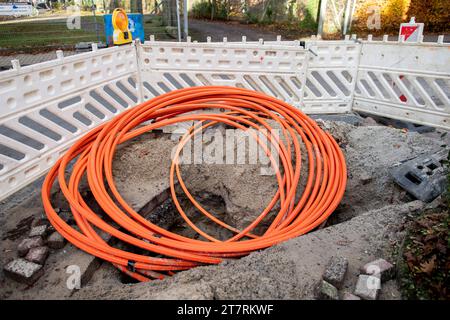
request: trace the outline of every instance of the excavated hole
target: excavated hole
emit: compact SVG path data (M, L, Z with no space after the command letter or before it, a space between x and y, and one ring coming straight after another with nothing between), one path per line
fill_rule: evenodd
M199 164L199 165L182 165L181 172L186 185L194 197L204 208L229 225L241 228L236 222L246 226L260 211L251 206L259 201L271 199L271 188L263 189L267 181L262 182L258 169L247 167ZM379 183L380 179L386 179L387 173L379 174L369 166L362 171L371 173L370 177L360 177L359 154L365 161L377 161L375 157L355 148L356 143L361 144L374 139L372 135L354 137L349 142L348 133L356 127L349 128L335 125L327 129L335 138L344 152L349 165L348 186L344 199L322 228L341 223L367 211L367 207L374 209L394 203L402 203L414 200L401 189L395 186L384 193L386 182ZM148 172L163 166L164 176L153 178L168 179L168 166L162 163L162 159L170 159L170 152L152 154L151 150L157 150L171 141L171 135L156 131L138 137L119 146L117 153L122 155L113 161L123 163L122 170L126 170L124 181L125 189L118 189L121 194L135 182L127 177L141 166ZM165 198L151 199L151 210L145 205L139 212L150 221L169 231L188 237L206 240L183 221L168 193ZM177 192L180 203L194 224L215 238L224 240L232 236L231 232L215 224L198 212L184 196L178 185ZM103 213L89 191L84 191L83 196L88 204L109 223L113 224L109 217ZM143 250L123 243L113 238L110 242L112 246L128 251L146 255L153 254ZM68 205L61 200L62 194L57 192L55 206L62 209L61 215L70 216ZM232 206L235 197L249 190L253 192L245 195L245 202L238 203L242 211ZM136 281L120 272L116 272L117 282L135 284ZM307 170L302 168L302 177L296 199L300 196L304 187ZM270 217L254 232L261 235L270 222ZM224 186L223 182L230 176L237 179L236 183ZM275 185L272 190L276 190L276 178L272 176L267 180ZM303 168L307 168L308 164L303 153ZM145 195L147 191L137 189L136 194ZM271 217L280 209L277 205L273 211ZM399 142L392 142L396 151ZM155 144L145 145L152 140ZM248 176L245 170L252 170ZM388 185L395 185L391 180ZM257 198L259 194L264 197Z

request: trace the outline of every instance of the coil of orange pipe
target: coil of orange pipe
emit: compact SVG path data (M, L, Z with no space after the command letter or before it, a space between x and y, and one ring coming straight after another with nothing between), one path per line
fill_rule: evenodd
M342 199L347 181L346 165L343 153L331 135L323 130L311 119L299 110L284 102L261 93L239 88L215 86L206 86L176 90L154 98L124 112L86 134L71 147L57 162L47 175L42 188L43 205L49 220L56 230L76 247L109 262L130 276L140 281L160 279L177 271L189 269L200 265L220 263L224 257L239 257L307 233L323 223L332 213ZM278 184L278 190L264 211L250 224L241 231L224 223L208 212L193 198L181 177L178 158L185 143L197 132L221 122L241 130L252 128L266 135L270 144L277 147L280 167L268 145L255 137L270 159ZM173 202L186 223L201 235L203 239L193 239L165 230L145 219L131 208L121 196L114 184L112 169L112 161L117 146L144 133L169 125L194 120L198 123L180 140L170 168L170 187ZM203 231L190 221L179 202L175 190L176 180L196 208L215 223L232 231L234 235L229 240L221 241ZM56 180L67 201L79 230L67 224L55 211L51 202L51 189ZM116 226L110 225L88 206L81 195L78 187L83 176L87 177L89 187L96 201L107 215L115 222ZM133 253L112 246L101 238L96 230L101 230L124 242L148 251L150 255ZM251 232L269 213L278 202L280 208L269 226L261 236L256 235ZM296 198L303 156L308 157L308 175L306 185L301 196ZM277 122L286 141L267 135L271 121ZM74 163L68 181L65 174L72 159ZM210 113L211 108L217 113Z

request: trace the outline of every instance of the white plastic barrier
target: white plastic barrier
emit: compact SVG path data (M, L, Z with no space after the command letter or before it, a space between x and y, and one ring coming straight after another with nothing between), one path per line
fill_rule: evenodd
M307 67L307 75L305 93L304 99L305 109L312 113L334 113L349 112L352 106L353 96L356 79L360 49L360 45L352 40L347 39L340 41L306 41L306 47L310 52Z
M0 73L0 198L5 198L45 173L75 140L94 127L118 114L123 110L132 106L141 101L138 88L136 49L131 46L115 47L63 58L62 52L58 52L58 59L21 68L17 61L13 62L14 68Z
M151 41L99 50L64 58L59 51L55 60L21 68L18 61L13 61L14 69L0 73L0 199L4 198L36 179L47 171L72 143L86 132L124 110L142 101L179 88L203 85L227 85L257 90L286 101L308 113L344 113L353 109L388 117L406 120L450 130L450 77L449 44L442 44L442 39L436 44L407 44L396 42L356 41L355 37L339 41L323 41L312 39L301 46L299 41L278 41L238 42L196 43L158 42L151 37Z
M227 42L225 38L222 43L184 43L149 41L138 47L141 74L144 90L144 98L157 96L162 93L188 86L207 85L228 85L256 90L286 101L307 113L337 113L350 111L352 103L360 46L354 41L348 39L344 41L307 41L304 49L298 41L294 41L246 42L244 37L243 42Z
M363 41L361 47L361 55L358 70L357 86L355 90L355 96L352 109L373 114L417 123L450 130L450 45L442 43L442 38L436 43L413 43L398 41L389 42L385 36L384 41Z
M307 67L308 51L299 46L299 41L295 45L278 43L268 44L255 42L249 43L244 42L198 43L190 42L186 43L170 42L148 41L138 47L138 52L143 88L144 100L172 90L193 86L208 85L220 85L240 87L263 92L286 101L299 108L303 109L303 93Z

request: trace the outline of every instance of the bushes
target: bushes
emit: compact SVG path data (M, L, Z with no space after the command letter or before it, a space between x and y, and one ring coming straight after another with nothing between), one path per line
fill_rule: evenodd
M248 0L244 1L230 0L198 0L193 3L190 13L194 18L222 20L229 20L231 16L240 17L243 21L253 24L287 24L309 30L316 29L317 25L317 17L319 2L321 0Z
M411 2L408 13L408 16L415 16L417 22L425 22L425 30L434 32L438 32L447 31L450 29L449 25L450 17L450 1L434 0L423 1L415 0L411 0Z
M377 34L398 31L400 23L409 21L412 16L416 17L416 21L425 23L425 32L434 32L449 31L448 21L450 21L450 1L432 0L425 1L421 0L378 0L364 1L360 0L357 4L352 31L357 32L366 32ZM369 30L367 23L368 19L372 14L371 7L378 7L380 12L381 24L381 28L377 30Z
M211 18L212 3L211 2L206 0L202 0L201 2L197 2L193 4L191 11L191 15L195 18L199 19L206 18Z
M317 18L319 9L319 5L320 1L318 0L309 0L308 2L307 0L305 5L301 6L297 9L297 15L300 20L299 25L301 29L313 31L315 32L317 30L318 24Z
M354 18L355 19L352 28L352 32L367 32L375 34L398 30L400 23L405 22L407 18L407 13L410 0L373 0L371 1L366 1L358 3ZM373 8L379 8L380 18L380 29L369 29L367 24L368 22L374 14Z
M195 18L204 19L228 20L230 15L230 7L228 1L215 0L201 0L201 1L194 3L191 10L191 15Z

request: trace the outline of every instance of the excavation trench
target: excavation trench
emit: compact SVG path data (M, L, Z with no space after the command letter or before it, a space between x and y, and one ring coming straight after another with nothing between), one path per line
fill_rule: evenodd
M220 263L223 258L242 257L255 250L262 249L308 232L323 224L340 202L346 186L347 174L345 159L335 140L312 120L297 109L277 99L249 90L225 87L203 87L178 90L153 99L125 112L86 135L71 147L49 172L42 188L43 204L48 217L55 229L74 245L87 252L112 263L120 270L138 280L146 281L152 278L160 279L175 272L188 269L199 265ZM228 214L236 222L234 226L227 224L201 206L187 187L181 173L180 164L183 164L181 152L191 138L218 123L223 123L250 134L268 157L278 186L273 196L261 189L256 193L241 192L241 200L266 205L248 222L241 208L233 215L229 199L225 199ZM206 239L195 239L171 232L151 223L136 212L119 191L114 180L112 164L117 145L147 132L186 121L199 121L184 133L170 159L170 187L172 200L184 221L197 233ZM175 189L176 181L189 200L205 217L235 234L224 242L203 230L191 220L182 206ZM56 177L76 219L80 232L65 223L54 210L49 198L51 187ZM87 176L89 187L101 207L125 232L104 222L81 197L78 186L84 174ZM98 228L116 238L162 257L141 255L110 246L98 233ZM308 159L308 175L304 190L299 190L303 157ZM234 191L230 185L226 188L225 183L202 178L200 182L204 188L209 183L230 193ZM242 181L243 173L238 162L230 165L242 171L227 182L232 185L244 182L246 188L250 181ZM69 179L65 177L67 164L77 157ZM267 121L278 123L280 134L273 134L274 128ZM219 113L194 113L206 110L225 110ZM257 228L263 228L267 219L267 228L259 235ZM259 175L268 175L269 167ZM299 140L304 144L303 156ZM150 119L151 123L138 127ZM197 162L194 157L194 169ZM265 199L256 199L257 195ZM130 185L129 176L126 184ZM278 213L271 217L273 211Z
M239 297L258 298L311 298L307 287L319 279L323 264L338 251L356 266L386 254L382 248L386 245L392 250L390 237L396 239L395 232L403 223L401 219L417 206L410 196L393 182L389 170L394 164L420 155L434 152L450 142L448 135L444 139L438 131L434 134L420 134L373 124L361 124L352 120L350 124L339 120L357 116L350 115L331 120L317 120L320 126L332 134L344 153L349 170L347 188L341 203L327 221L326 228L262 251L252 254L248 257L227 261L219 266L203 267L186 272L181 270L176 277L167 278L163 281L153 281L150 298L180 298L184 297L233 298ZM167 169L170 165L170 155L178 140L169 132L154 131L142 135L120 145L113 160L113 173L117 188L127 202L144 217L173 232L188 234L192 231L179 221L179 212L170 207L169 180ZM21 299L75 297L80 298L115 297L119 298L146 297L147 288L137 285L121 287L122 283L136 283L108 263L98 264L78 248L66 245L63 249L52 251L45 265L45 275L31 287L23 288L17 283L8 279L0 279L2 286L1 297ZM260 175L260 166L245 165L233 166L200 163L195 165L181 164L181 172L186 184L198 201L212 213L217 214L231 225L247 224L244 215L256 215L276 188L274 176ZM15 258L17 245L28 234L31 223L44 218L40 199L29 192L25 201L16 197L12 200L21 204L14 208L2 211L1 222L4 238L0 246L6 262ZM64 286L68 275L64 268L74 263L87 267L82 289L75 295ZM65 198L55 186L52 192L52 204L61 209L59 216L74 226L73 215ZM86 183L82 183L79 190L89 205L107 221L109 217L100 210ZM193 219L212 234L220 238L215 225ZM210 288L200 285L194 288L202 277L209 279L216 289L211 293ZM113 247L124 245L113 237L108 239ZM129 246L126 250L142 254L135 246ZM302 275L296 283L295 269ZM351 291L355 284L349 280L348 285ZM279 287L267 287L269 283L279 284ZM357 274L358 270L349 270L353 273Z

